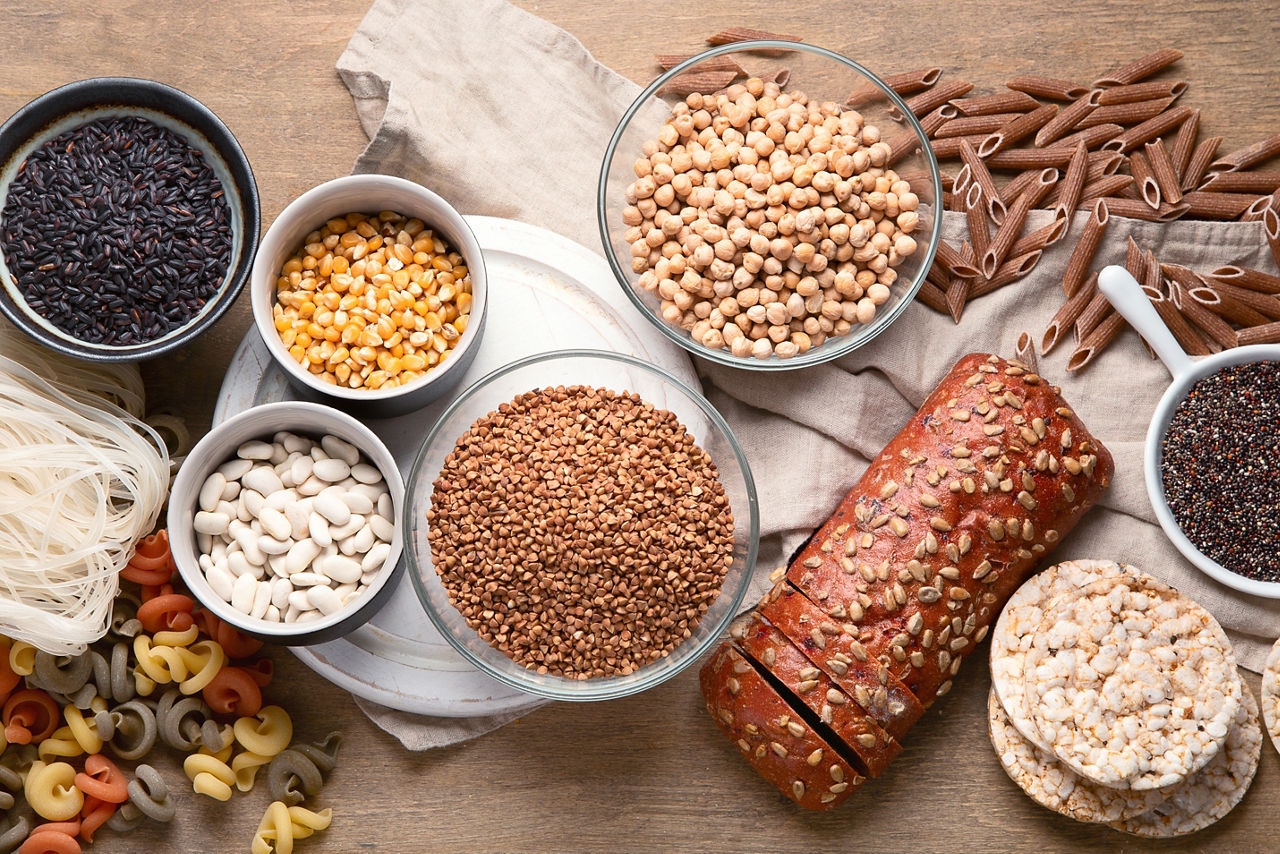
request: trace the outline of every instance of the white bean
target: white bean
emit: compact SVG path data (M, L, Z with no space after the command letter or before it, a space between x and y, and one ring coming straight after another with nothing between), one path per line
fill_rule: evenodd
M233 514L236 519L243 523L249 524L254 520L254 516L248 506L243 492L237 503L233 507Z
M236 453L240 459L256 461L268 460L272 455L274 448L272 444L256 440L251 440L240 445Z
M347 491L359 493L366 496L371 500L376 502L382 494L386 492L386 485L378 484L357 483Z
M224 487L220 500L229 501L236 501L241 490L241 484L237 481L228 481Z
M217 472L223 476L227 481L238 481L253 468L253 461L236 458L225 463L217 469Z
M350 466L356 465L359 460L360 453L356 447L338 437L331 435L326 435L321 438L321 445L323 449L330 457L343 460Z
M314 510L334 525L341 526L348 524L352 517L352 513L343 500L332 493L322 493L316 497L314 504Z
M345 480L350 473L350 467L344 460L333 458L315 462L313 466L313 475L332 484Z
M291 475L296 484L300 484L307 480L311 475L313 470L313 460L308 456L300 456L291 464Z
M272 604L280 608L285 608L288 604L288 596L294 589L290 581L286 578L277 578L272 583L272 591L271 600Z
M296 620L297 623L302 623L319 620L324 616L322 613L316 610L301 611Z
M373 485L379 483L383 480L381 473L376 467L367 463L360 463L351 465L351 474L354 479L363 484Z
M248 614L252 608L254 596L258 586L257 581L249 574L244 574L237 578L233 587L231 602L232 607L243 613Z
M322 446L313 444L309 450L310 455L314 461L318 461L326 459L329 459L329 455L323 450Z
M331 526L330 533L335 542L339 542L357 531L366 524L366 517L356 514L351 514L346 524L335 526Z
M313 515L311 511L310 499L303 499L303 501L292 504L286 508L284 512L291 525L291 535L294 540L307 539L309 522Z
M293 545L288 552L284 563L285 574L290 576L303 571L313 564L320 553L322 546L313 539L303 539Z
M358 584L354 582L337 585L333 589L342 599L345 602L348 597L358 589Z
M212 535L220 535L227 531L230 519L226 513L201 511L196 513L193 522L193 527L197 533Z
M243 551L237 551L228 555L227 562L227 567L232 574L237 577L243 574L252 574L255 567L251 564Z
M262 618L270 622L281 622L281 613L279 608L274 604L270 604Z
M291 453L299 453L306 454L309 450L312 444L310 440L303 438L291 433L277 434L276 441L280 441L287 451Z
M371 524L367 524L351 538L354 542L355 552L362 554L367 553L373 545L375 541L375 535Z
M355 542L355 535L353 534L338 543L339 552L343 555L348 556L356 555L357 550Z
M285 611L283 619L287 623L295 622L297 618L302 612L291 603Z
M263 465L254 468L241 478L242 485L258 492L265 496L285 489L282 483L271 467Z
M292 488L286 488L266 496L264 506L277 510L284 511L291 504L299 499L299 495L296 489Z
M369 522L372 529L373 534L382 540L389 541L393 538L395 530L394 524L388 519L380 515L371 516Z
M308 589L307 594L308 599L319 612L327 616L340 610L342 606L341 598L337 592L331 588L322 586L317 586Z
M373 500L368 496L358 492L352 491L345 491L342 498L351 512L363 515L367 515L373 512L375 506Z
M317 495L329 485L317 477L313 475L296 487L298 494L305 496L313 496Z
M300 612L313 609L314 607L311 603L306 590L295 590L288 595L289 608Z
M257 538L257 546L264 555L276 555L288 553L293 544L291 540L280 541L270 536L262 535Z
M224 601L230 602L236 577L227 569L216 565L205 572L210 588Z
M333 542L330 532L328 521L318 513L313 513L309 515L308 531L311 537L319 546L324 547L330 546Z
M239 498L241 505L249 511L252 515L256 517L261 515L266 506L267 498L261 493L253 489L245 488L240 494Z
M389 543L380 543L375 545L366 553L361 561L361 566L362 572L366 573L377 572L385 563L391 551L391 547Z
M208 554L201 554L198 558L198 564L203 571L208 572L208 570L214 566L212 559Z
M317 569L327 577L340 584L349 583L357 581L362 573L360 562L351 558L340 555L329 557L317 564Z
M213 543L211 549L207 552L215 565L224 565L227 557L227 545L223 540L218 540Z
M202 552L208 552L211 548L213 540L212 535L196 532L196 540L198 549Z
M272 586L267 582L258 582L253 595L250 612L250 616L261 619L271 605L271 598Z
M286 555L271 555L267 557L267 567L271 574L280 577L287 576L285 569L285 561Z
M390 494L384 490L381 496L376 499L377 503L378 514L387 518L392 518L394 506Z
M290 583L296 588L309 587L320 585L326 586L330 583L330 579L321 573L309 571L294 573L289 578Z
M277 510L264 507L259 516L263 529L272 537L278 540L285 540L290 539L293 527L290 521L284 514Z
M227 484L226 478L216 471L207 478L200 491L198 501L199 508L204 511L213 511L221 499Z
M270 463L277 466L286 461L288 457L288 451L280 444L274 444L271 456L268 458Z

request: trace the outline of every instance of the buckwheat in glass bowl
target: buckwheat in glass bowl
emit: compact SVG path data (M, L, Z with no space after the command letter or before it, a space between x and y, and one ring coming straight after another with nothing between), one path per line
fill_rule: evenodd
M431 620L452 646L481 671L522 691L559 700L604 700L639 692L665 681L702 656L741 607L754 566L758 542L758 506L749 466L727 424L701 394L660 368L625 355L595 351L567 351L530 357L499 370L472 386L441 416L419 452L408 479L404 517L409 574Z
M825 362L851 352L879 334L905 310L927 273L938 243L937 213L942 191L937 164L922 128L898 95L860 64L824 48L788 41L761 40L716 47L676 65L651 83L624 115L607 148L598 185L597 216L607 259L628 296L658 329L689 352L722 364L754 370L788 370Z

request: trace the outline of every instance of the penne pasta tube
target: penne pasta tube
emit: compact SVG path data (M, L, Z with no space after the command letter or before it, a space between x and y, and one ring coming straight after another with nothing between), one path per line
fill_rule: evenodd
M1009 250L1021 234L1027 214L1052 188L1058 179L1058 170L1051 168L1043 170L1028 186L1026 190L1015 200L1004 221L997 230L986 253L981 257L979 265L984 276L991 278L1008 255Z
M960 147L960 155L973 180L982 187L983 199L988 217L997 225L1002 223L1007 213L1007 207L996 188L994 181L983 160L978 155L970 143L963 141Z
M923 115L941 106L951 100L959 97L972 90L974 84L964 81L950 81L931 88L907 99L906 104L909 110L918 117ZM897 113L896 107L889 111L892 116Z
M1067 330L1073 328L1076 321L1095 296L1097 277L1096 273L1091 275L1077 294L1066 301L1057 311L1043 334L1041 342L1041 352L1046 355L1059 343Z
M1115 174L1103 176L1088 182L1082 190L1080 200L1076 207L1089 207L1098 198L1109 198L1119 194L1134 183L1133 175Z
M1195 218L1227 220L1238 218L1258 197L1251 194L1229 193L1213 193L1198 191L1191 191L1184 194L1183 202L1188 205L1188 213Z
M1246 346L1254 344L1273 344L1280 343L1280 323L1272 323L1243 329L1237 331L1237 338L1240 346Z
M1024 330L1019 335L1014 346L1014 357L1025 365L1027 369L1033 373L1038 373L1038 359L1030 333Z
M1020 114L1007 122L999 129L990 134L976 149L981 157L987 158L1015 144L1032 135L1046 124L1058 111L1058 106L1051 104L1047 104L1028 113Z
M1208 274L1208 278L1221 283L1265 294L1280 295L1280 276L1274 275L1260 271L1232 265L1228 265L1216 269Z
M1169 97L1176 98L1185 92L1188 85L1186 81L1175 81L1162 80L1115 86L1099 90L1096 103L1103 106L1144 101Z
M1055 146L1042 149L1013 149L1000 151L984 159L989 169L1011 170L1042 169L1053 167L1066 167L1074 151L1073 147Z
M943 314L949 314L945 292L930 280L925 280L917 292L916 298L930 309Z
M707 37L705 41L709 45L716 46L744 41L764 39L801 42L805 41L798 36L775 33L757 29L742 27L731 27ZM759 48L754 51L764 56L777 56L785 54L785 49Z
M1051 149L1068 148L1072 149L1082 140L1091 151L1111 140L1116 138L1124 132L1124 128L1117 124L1108 123L1073 132L1046 147Z
M957 277L952 279L945 296L948 311L954 323L959 324L973 279L966 277Z
M1020 280L1030 273L1038 263L1043 253L1039 249L1020 256L1012 257L1001 265L991 277L974 281L970 289L969 298L976 299L1013 282Z
M1137 147L1171 130L1184 121L1190 114L1190 107L1180 106L1163 112L1125 131L1118 137L1103 143L1103 148L1127 154Z
M696 70L700 72L716 72L733 71L739 76L749 76L746 70L732 55L724 54L701 61L696 66ZM668 70L688 59L692 58L692 54L659 54L654 57L663 70Z
M1178 176L1168 150L1161 138L1157 138L1145 145L1146 158L1152 175L1159 189L1161 198L1171 204L1175 204L1181 201L1183 195L1179 183Z
M1223 349L1231 349L1238 345L1237 332L1230 327L1226 322L1193 299L1187 299L1179 310L1190 322Z
M1024 235L1017 240L1009 251L1010 257L1016 257L1037 250L1042 250L1062 239L1067 233L1069 226L1069 220L1058 218L1037 230Z
M953 137L932 141L931 146L937 159L945 159L958 158L960 154L960 146L963 140L975 146L983 141L987 136L979 134L965 137Z
M1097 292L1086 306L1075 323L1075 333L1078 341L1082 341L1112 310L1110 303L1102 292Z
M1017 112L1028 112L1041 106L1037 100L1024 92L1011 91L973 97L953 99L949 102L962 114L968 116L980 116L998 113Z
M1148 101L1129 102L1098 107L1080 121L1078 127L1082 129L1096 125L1110 123L1124 125L1135 125L1149 120L1163 112L1173 101L1172 96Z
M1182 52L1172 48L1163 48L1116 68L1094 81L1095 86L1109 87L1133 84L1152 76L1182 58Z
M1084 282L1110 218L1108 205L1105 199L1099 199L1095 204L1089 217L1086 221L1080 237L1067 263L1062 280L1064 293L1069 298L1075 295Z
M975 277L981 275L981 271L974 265L963 260L955 247L945 241L939 241L938 248L935 259L951 277Z
M910 155L914 154L920 150L921 144L919 139L913 130L906 130L886 140L890 150L886 159L886 165L891 165Z
M936 84L942 73L941 67L931 67L892 74L880 78L883 83L899 95L908 96L924 90ZM868 81L864 81L850 95L843 105L847 107L857 107L884 97L882 90Z
M933 137L939 128L943 126L952 119L948 118L943 112L943 107L939 107L920 119L920 125L926 137Z
M1210 341L1197 330L1192 325L1173 304L1170 300L1166 300L1161 290L1144 287L1144 291L1164 323L1187 354L1194 356L1203 356L1223 349L1214 342L1211 347Z
M1267 241L1276 265L1280 268L1280 214L1274 205L1265 212L1262 220Z
M1089 88L1064 79L1037 75L1021 75L1006 82L1006 87L1039 98L1058 101L1073 101L1087 94Z
M1064 178L1056 189L1059 197L1053 209L1055 217L1061 218L1069 225L1073 213L1080 200L1088 172L1088 150L1082 141L1077 147L1067 167Z
M1131 236L1127 240L1124 268L1139 282L1145 282L1147 278L1145 255Z
M780 87L786 87L789 81L791 74L790 68L782 67L777 70L770 75L766 75L763 79L767 82L772 82L776 84Z
M966 163L958 172L953 180L952 193L962 197L967 190L972 180L972 171Z
M1024 171L999 188L998 192L1006 207L1014 201L1039 174L1041 170L1037 168Z
M1096 108L1098 90L1093 90L1070 104L1056 115L1039 130L1034 138L1035 146L1044 147L1059 139L1073 129Z
M1273 294L1264 293L1243 288L1223 281L1211 276L1209 286L1216 291L1221 301L1232 300L1257 312L1272 321L1280 320L1280 298Z
M730 85L737 76L737 72L731 70L727 71L711 71L697 70L681 73L672 78L657 91L658 96L671 95L684 97L694 93L710 93L718 91Z
M1218 173L1204 182L1198 189L1204 192L1255 192L1261 194L1270 194L1280 188L1280 173L1274 172L1244 171Z
M1066 367L1068 371L1078 371L1092 363L1115 338L1125 324L1124 318L1112 310L1092 331L1088 336L1082 339L1079 345L1069 358Z
M1182 190L1187 191L1193 190L1202 182L1202 178L1222 141L1223 137L1217 136L1208 138L1196 146L1189 157L1188 164L1182 173L1180 184Z
M1238 219L1242 222L1258 221L1262 219L1266 211L1272 207L1272 196L1264 195L1256 198L1245 210Z
M1170 156L1179 179L1180 189L1188 189L1182 183L1182 178L1186 171L1196 142L1200 113L1200 109L1193 109L1186 119L1178 126L1170 152Z
M1130 155L1130 170L1135 182L1135 187L1139 197L1154 210L1159 210L1161 203L1161 195L1159 186L1154 177L1148 161L1142 152L1135 150Z
M983 187L975 181L971 183L965 194L965 209L970 240L975 256L980 258L984 256L990 243L990 236L989 225L983 197Z
M979 134L989 134L1001 128L1013 118L1025 114L1019 113L1003 113L978 116L962 116L945 121L937 130L933 136L940 139L956 136L969 136Z
M1254 144L1230 153L1210 163L1207 174L1245 169L1260 162L1267 160L1280 154L1280 132Z
M1266 324L1274 320L1215 288L1207 288L1213 291L1218 298L1217 302L1212 304L1199 299L1195 300L1220 317L1242 327L1248 327Z
M1184 201L1176 205L1162 205L1159 210L1153 210L1143 201L1114 196L1104 197L1113 216L1119 216L1153 222L1168 222L1178 219L1188 211L1190 206Z

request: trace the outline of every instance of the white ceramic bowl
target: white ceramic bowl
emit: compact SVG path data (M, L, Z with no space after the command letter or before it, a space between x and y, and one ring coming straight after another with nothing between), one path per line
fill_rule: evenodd
M317 186L290 203L270 225L258 249L250 281L250 296L255 324L268 349L293 384L343 408L376 417L390 417L419 409L457 385L473 359L483 332L487 298L487 280L480 245L462 216L437 194L413 182L388 175L367 174L342 177ZM321 228L326 220L354 212L373 213L389 209L408 217L417 217L464 257L471 275L473 299L469 323L446 361L409 386L375 390L353 389L326 384L298 364L289 353L274 325L273 308L276 302L276 283L284 262L298 251L306 235Z
M1162 441L1175 410L1196 382L1228 366L1264 361L1280 361L1280 345L1253 345L1226 350L1194 362L1186 355L1164 324L1135 279L1123 267L1109 266L1100 271L1098 283L1099 290L1152 347L1173 376L1173 381L1160 400L1147 432L1144 451L1144 476L1149 496L1158 520L1166 535L1184 556L1211 578L1236 590L1261 597L1280 599L1280 583L1254 580L1233 572L1199 551L1180 528L1169 507L1165 496L1161 471L1162 457Z
M390 451L371 430L352 417L333 408L310 402L287 401L254 407L218 425L193 447L179 471L170 495L167 523L172 554L182 579L195 598L222 620L264 641L291 646L320 643L345 635L371 618L396 588L403 567L401 560L403 542L402 519L405 484ZM233 456L240 445L252 439L269 440L279 430L317 438L329 433L354 445L382 474L392 499L395 529L388 557L374 581L342 609L322 619L300 623L272 622L242 614L213 591L198 563L198 550L193 524L200 490L208 476Z

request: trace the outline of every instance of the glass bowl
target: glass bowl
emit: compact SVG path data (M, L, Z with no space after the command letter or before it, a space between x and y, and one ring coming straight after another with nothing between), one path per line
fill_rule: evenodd
M939 241L938 214L942 188L937 162L923 130L902 99L888 85L858 63L825 48L789 41L761 40L735 43L710 49L671 68L647 86L624 114L607 147L600 173L597 195L597 219L607 259L625 293L648 320L674 342L698 356L724 365L752 370L790 370L826 362L852 352L875 337L901 315L918 290L931 265ZM703 72L731 59L755 76L768 80L781 73L790 72L782 92L804 91L810 101L844 103L856 94L856 109L900 154L891 167L908 180L919 199L916 251L895 268L899 278L890 287L890 295L868 323L853 323L851 331L789 358L736 356L727 349L712 349L692 339L688 331L662 319L659 293L642 288L639 274L632 268L632 250L623 216L628 188L636 179L635 165L647 140L655 140L673 106L684 100L683 95L662 93L677 75Z
M662 369L629 356L607 352L581 350L535 355L497 370L462 393L436 423L420 449L407 480L403 524L408 574L431 620L448 642L470 663L501 682L531 694L559 700L588 701L612 699L643 691L667 680L698 659L719 637L742 606L757 557L759 522L755 487L745 455L726 422L700 393ZM673 412L715 463L734 517L733 559L718 595L691 635L662 658L627 675L578 680L554 675L542 675L519 664L494 647L469 626L451 601L432 563L426 515L431 505L433 485L456 440L478 419L524 392L559 385L581 384L635 393L653 406Z

